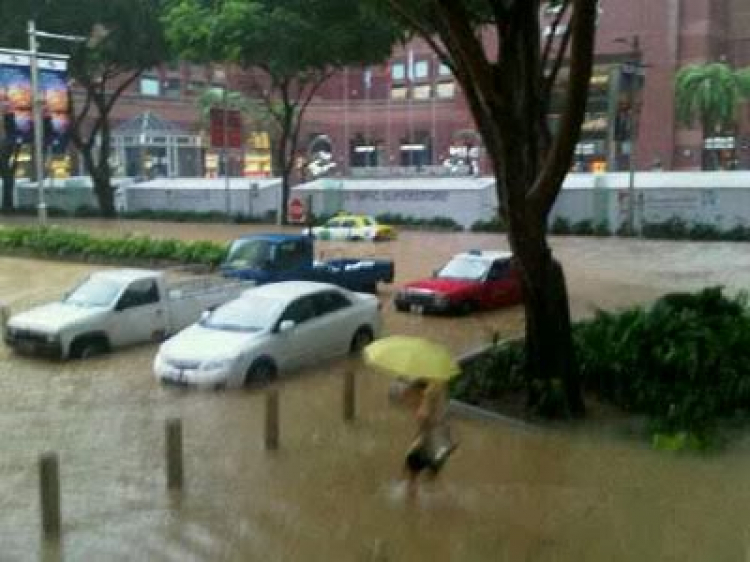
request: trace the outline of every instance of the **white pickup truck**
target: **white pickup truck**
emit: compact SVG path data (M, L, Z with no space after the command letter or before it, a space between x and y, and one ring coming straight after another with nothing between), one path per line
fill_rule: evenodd
M214 308L239 296L245 290L253 286L254 282L237 282L210 275L185 277L168 281L166 272L141 269L113 269L93 273L60 300L11 316L4 330L4 341L11 348L22 353L63 358L86 358L120 347L148 341L159 342L198 320L203 311Z

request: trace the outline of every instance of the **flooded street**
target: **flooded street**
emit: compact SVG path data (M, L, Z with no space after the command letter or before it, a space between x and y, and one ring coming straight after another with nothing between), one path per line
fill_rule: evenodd
M426 485L415 503L406 502L400 476L403 454L414 432L410 413L387 403L387 378L364 369L356 360L336 361L285 379L281 388L281 449L273 454L263 450L264 394L257 392L191 392L161 387L150 370L156 347L149 344L89 361L53 362L15 357L0 344L0 562L33 560L276 561L634 561L744 561L750 554L750 438L735 440L728 451L712 457L674 456L649 450L639 436L624 436L578 428L538 430L513 424L454 417L459 447L437 482ZM590 238L554 238L551 244L566 269L574 316L583 317L597 307L614 308L649 301L666 291L696 289L709 284L724 284L731 292L750 287L750 244L627 241ZM456 252L470 248L508 248L503 235L403 232L396 243L320 244L323 255L384 256L396 260L396 284L382 288L385 333L423 334L463 353L490 339L494 331L505 337L523 331L523 314L518 308L462 318L427 317L395 313L391 299L395 286L430 273ZM102 266L0 257L0 299L16 311L58 295L83 275ZM60 454L63 536L59 549L43 547L39 524L38 455L49 450ZM223 241L266 227L85 221L76 224L116 235L132 232ZM183 419L186 488L180 497L167 493L164 469L164 420L175 417ZM342 422L342 374L347 367L358 369L357 419L352 425Z

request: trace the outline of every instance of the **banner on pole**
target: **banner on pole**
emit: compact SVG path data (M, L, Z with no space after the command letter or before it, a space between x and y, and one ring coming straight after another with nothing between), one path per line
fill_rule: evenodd
M210 133L211 147L216 148L238 149L243 147L242 128L242 118L240 110L227 110L215 107L210 109Z
M0 108L3 114L5 127L4 136L12 135L17 143L33 143L33 123L32 90L30 64L30 55L4 53L0 52ZM58 153L64 152L70 123L69 110L69 93L67 85L67 62L62 60L38 58L39 76L39 96L43 103L42 113L43 117L45 146Z

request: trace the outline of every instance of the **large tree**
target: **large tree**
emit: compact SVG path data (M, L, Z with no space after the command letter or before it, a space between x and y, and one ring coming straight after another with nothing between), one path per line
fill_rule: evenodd
M413 31L425 39L452 70L465 95L493 166L502 218L508 223L510 244L522 274L526 322L526 371L529 376L529 405L548 415L569 413L582 414L584 410L572 342L568 296L562 266L553 256L547 240L548 217L570 167L585 112L593 60L597 0L561 0L553 3L527 0L369 0L387 8ZM566 77L565 92L554 133L550 126L551 91L560 76ZM548 22L544 19L551 4L557 8ZM550 33L543 35L542 28L548 25Z
M111 130L110 117L115 104L142 72L166 60L168 55L161 22L162 0L26 0L20 3L14 3L9 19L4 20L4 35L11 39L10 44L19 48L27 48L26 19L35 19L38 28L46 32L72 36L92 37L94 41L78 42L42 38L41 51L69 54L69 76L74 82L74 89L83 93L71 107L70 141L79 152L91 177L98 202L103 215L110 217L115 215L114 198L109 160L111 145Z
M274 164L282 179L282 205L280 219L286 221L286 209L298 147L300 129L305 110L322 84L338 69L351 65L375 64L387 58L398 29L391 21L364 3L350 0L174 0L165 19L169 39L188 59L233 63L248 71L242 83L247 95L262 102L275 130L270 131L274 146Z
M692 127L696 122L700 124L703 142L712 135L725 133L736 124L738 106L742 97L750 97L750 68L735 70L724 62L688 65L680 69L675 76L676 117L684 126ZM701 160L703 169L708 169L713 166L707 150L703 147Z

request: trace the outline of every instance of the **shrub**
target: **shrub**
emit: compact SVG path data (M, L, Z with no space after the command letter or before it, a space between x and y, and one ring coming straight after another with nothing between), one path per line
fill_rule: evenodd
M114 259L126 261L151 261L155 260L208 265L214 266L221 262L226 252L225 245L207 241L186 242L172 239L153 239L143 236L127 236L123 238L96 238L86 233L53 227L45 228L0 228L0 250L26 251L42 256L73 258L87 258Z
M493 217L492 219L486 220L479 220L473 223L471 227L471 231L476 232L507 232L507 227L504 222L500 217Z
M746 370L750 361L750 314L744 294L732 299L724 296L720 287L711 287L694 294L675 293L664 296L648 308L640 307L614 313L601 311L592 319L574 325L574 345L584 389L628 412L645 416L653 445L663 449L703 449L717 444L722 424L745 420L750 412L750 373ZM518 393L525 389L522 341L499 346L465 369L465 374L450 383L453 397L482 406L492 406L509 393Z
M629 411L646 414L656 444L661 444L703 447L711 443L720 420L750 413L750 374L745 371L750 358L750 320L744 295L731 300L723 295L720 287L712 287L695 294L671 294L660 299L649 309L638 308L618 313L599 312L594 319L577 325L573 331L583 384L602 398Z
M552 234L561 235L565 235L570 234L572 230L570 221L566 218L561 216L556 216L551 226L550 230Z

